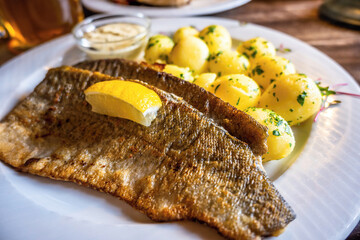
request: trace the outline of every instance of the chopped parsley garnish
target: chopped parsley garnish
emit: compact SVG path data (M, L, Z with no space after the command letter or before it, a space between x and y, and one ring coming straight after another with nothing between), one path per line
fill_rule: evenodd
M211 33L215 33L214 32L216 28L216 26L214 25L212 25L208 27L208 31L207 34Z
M217 75L219 77L223 74L220 72L218 72Z
M255 75L256 72L259 76L260 75L265 72L262 70L260 65L258 65L252 70L252 74Z
M320 91L322 96L324 96L335 95L336 93L335 91L331 90L329 90L329 86L325 87L320 86L320 83L318 82L316 82L316 84Z
M238 106L240 100L240 96L237 101L236 106Z
M290 126L288 125L285 126L285 131L288 135L292 136L292 132Z
M303 91L299 96L298 94L297 101L302 107L304 105L305 99L307 95L306 91Z
M295 111L291 108L288 110L291 112Z
M272 134L275 136L280 136L280 132L277 130L273 130Z
M182 72L180 75L180 78L184 78L184 74Z
M255 58L257 53L257 50L256 50L250 55L254 58Z
M218 84L215 88L214 92L215 94L217 90L221 84Z
M147 47L147 49L149 49L155 45L155 43L149 43Z
M276 124L276 126L279 126L283 124L283 120L279 120Z
M246 71L247 69L247 67L245 63L243 63L243 66Z
M213 54L209 54L208 58L206 60L208 61L217 59L215 58L219 56L224 52L222 51L220 51L218 52L217 53L212 55Z
M270 84L274 82L275 81L277 80L274 79L270 79ZM276 85L275 84L275 86L276 86Z

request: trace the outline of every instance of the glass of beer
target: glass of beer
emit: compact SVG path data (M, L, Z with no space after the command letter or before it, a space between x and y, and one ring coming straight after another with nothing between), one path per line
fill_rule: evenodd
M80 22L84 18L80 0L0 0L0 18L1 24L7 31L10 38L9 44L8 45L11 52L19 53L46 41L66 33L71 32L73 26Z

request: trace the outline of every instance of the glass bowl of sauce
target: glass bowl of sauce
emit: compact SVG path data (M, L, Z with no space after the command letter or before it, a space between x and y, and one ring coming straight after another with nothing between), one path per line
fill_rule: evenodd
M75 26L72 32L76 40L78 47L85 52L91 59L114 58L122 58L135 60L140 58L146 45L151 25L151 21L142 14L131 15L107 14L101 14L89 17Z

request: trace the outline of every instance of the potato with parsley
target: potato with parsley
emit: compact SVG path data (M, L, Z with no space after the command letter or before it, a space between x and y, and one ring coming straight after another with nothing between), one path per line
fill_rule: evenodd
M197 37L199 36L199 32L195 27L191 26L187 26L185 27L179 28L175 33L173 37L174 42L176 43L180 41L182 39L191 36Z
M315 82L303 74L294 74L283 77L281 80L271 83L260 98L258 107L270 109L282 116L291 125L298 124L308 119L320 109L322 101L321 93Z
M187 81L192 82L194 78L193 79L192 73L189 68L185 68L179 67L175 65L169 64L167 64L163 70L163 72L165 72L182 79Z
M261 37L257 37L243 42L238 45L237 51L241 54L245 54L243 55L247 56L251 63L254 59L255 59L262 56L275 56L276 54L276 49L272 43Z
M173 48L170 54L170 62L181 67L189 67L195 74L199 74L203 72L207 69L207 59L209 55L209 50L206 44L200 39L196 37L190 36L189 37L181 39Z
M238 109L243 110L249 107L257 106L256 105L260 98L260 90L258 84L250 78L245 75L241 74L229 74L231 75L226 75L219 78L211 85L210 91L223 100L229 103Z
M214 73L202 73L198 77L197 76L193 82L195 84L205 89L205 90L209 90L211 86L216 79L217 75Z
M292 74L296 73L295 66L288 60L282 57L276 56L265 56L257 58L257 59L254 65L252 65L249 76L258 83L263 92L271 83L276 81L286 75Z
M236 51L228 50L224 51L220 51L214 54L210 54L208 60L208 68L210 72L217 73L218 77L230 74L246 74L248 70L249 66L250 67L248 59L243 55L238 54Z
M169 55L171 51L174 46L174 43L172 39L167 36L163 35L155 35L151 37L150 38L145 49L145 59L148 63L152 64L156 62L157 63L167 63L169 56Z
M200 32L199 36L207 45L210 51L210 53L215 53L221 51L230 50L231 48L232 43L232 39L230 34L226 28L220 25L210 25L205 28Z
M288 123L281 116L274 112L270 110L261 108L256 108L252 107L246 109L245 112L257 120L261 124L267 126L268 130L269 137L267 138L268 152L262 156L263 161L276 160L281 159L289 155L293 151L295 144L295 139L292 131Z

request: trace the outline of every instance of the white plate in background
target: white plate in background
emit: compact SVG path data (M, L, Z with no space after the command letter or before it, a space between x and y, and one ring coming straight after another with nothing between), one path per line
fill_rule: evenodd
M147 16L152 17L178 17L212 14L228 10L246 4L251 0L193 0L187 5L179 7L167 7L145 6L123 5L115 3L109 0L82 0L83 5L90 10L97 12L110 13L110 12L114 13L115 12L119 14L134 14L140 12Z
M311 121L295 129L298 148L292 157L265 165L266 169L280 192L293 208L298 216L277 239L344 239L359 221L360 207L360 153L359 149L360 135L360 100L344 96L336 96L343 104L327 110L321 114L317 123L311 126ZM154 223L123 202L111 196L71 183L61 182L17 172L11 168L0 163L0 239L158 239L223 239L213 230L200 224L188 222L166 223ZM153 19L152 32L172 32L181 26L192 25L200 29L210 24L220 24L228 28L234 39L244 40L257 36L261 36L273 42L277 48L281 44L293 51L284 55L294 63L298 71L305 73L314 79L321 78L325 85L332 85L338 83L349 83L343 90L360 94L359 87L351 76L341 67L331 59L316 49L290 36L271 29L252 24L242 25L236 21L217 18L190 18L172 19ZM76 48L72 36L68 35L39 46L17 57L0 67L0 119L16 104L17 99L29 92L42 80L48 68L65 64L70 65L84 59L85 55Z

